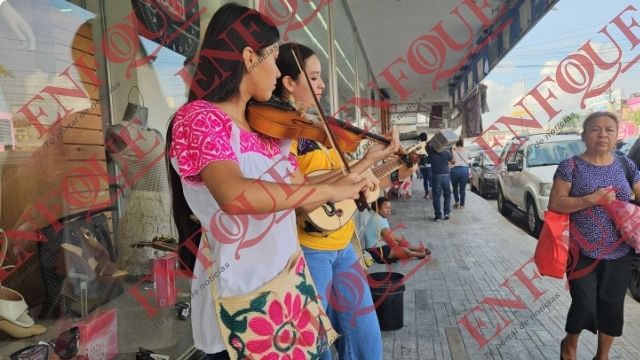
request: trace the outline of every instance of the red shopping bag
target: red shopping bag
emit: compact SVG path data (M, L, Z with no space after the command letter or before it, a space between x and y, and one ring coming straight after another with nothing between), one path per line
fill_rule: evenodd
M624 201L616 200L603 206L612 218L618 230L620 231L622 239L638 253L640 253L640 207Z
M541 275L562 279L565 275L568 259L569 227L569 214L563 214L550 211L545 211L544 216L544 224L539 237L534 256L534 261Z

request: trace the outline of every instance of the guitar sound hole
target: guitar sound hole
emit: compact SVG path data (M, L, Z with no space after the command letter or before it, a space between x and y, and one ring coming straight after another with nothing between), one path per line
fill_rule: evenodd
M328 202L323 205L324 210L326 215L331 217L332 216L336 215L336 211L342 211L340 210L336 210L335 208L335 204L330 202ZM338 216L340 216L339 214Z

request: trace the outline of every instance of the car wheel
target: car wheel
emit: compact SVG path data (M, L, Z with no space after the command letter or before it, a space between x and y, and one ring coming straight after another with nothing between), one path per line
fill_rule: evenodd
M543 221L539 219L535 203L529 195L527 198L526 213L527 213L528 231L532 236L537 237L539 236L542 226Z
M481 197L485 198L484 187L483 181L479 180L478 187L478 193Z
M629 285L629 290L631 295L635 300L640 302L640 255L635 254L632 260L632 279Z
M505 201L504 196L500 187L499 187L498 191L497 200L498 209L501 214L506 217L510 216L512 212L512 211L505 203Z

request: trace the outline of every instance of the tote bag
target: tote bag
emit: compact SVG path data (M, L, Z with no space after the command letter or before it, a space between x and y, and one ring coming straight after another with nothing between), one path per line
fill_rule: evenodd
M534 260L540 274L546 276L562 279L566 272L568 257L569 229L569 214L563 214L550 211L545 211L544 216L544 224L539 237L535 251Z

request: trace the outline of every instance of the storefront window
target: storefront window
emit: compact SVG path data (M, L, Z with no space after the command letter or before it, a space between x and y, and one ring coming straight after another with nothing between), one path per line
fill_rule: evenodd
M190 319L183 305L191 301L188 277L181 275L175 253L177 233L172 221L164 152L164 140L168 122L175 110L186 102L190 60L195 56L203 32L216 9L228 1L184 1L26 0L0 1L0 143L0 248L0 319L0 359L24 348L62 336L69 340L70 352L77 337L80 345L76 355L90 354L92 358L134 357L140 347L176 359L193 346ZM253 6L253 0L235 2Z
M79 346L76 355L91 354L93 358L133 357L140 347L175 359L193 348L190 319L186 304L192 300L188 277L181 273L175 253L177 234L171 215L171 204L164 153L166 130L173 113L186 102L193 61L205 30L216 9L229 1L183 1L29 0L0 0L0 159L0 257L0 315L4 324L0 329L0 358L60 336ZM334 2L334 44L329 41L328 1L297 2L295 9L283 2L233 1L262 11L278 24L283 41L296 41L311 47L321 60L326 91L320 103L327 114L331 112L330 76L330 45L335 53L338 108L358 95L370 99L371 91L367 86L370 76L363 54L357 54L355 37L343 1ZM345 120L358 121L354 105L346 105L338 115ZM375 119L377 108L368 111ZM360 121L367 116L364 106Z
M356 117L355 106L349 102L356 96L356 41L353 30L353 26L348 16L347 10L343 1L336 1L333 3L334 15L335 38L333 44L335 53L336 69L336 77L338 92L338 100L337 109L341 111L337 115L345 120L356 122Z
M296 42L311 48L319 58L322 68L322 77L326 87L325 92L320 100L321 107L326 114L330 114L330 100L331 96L329 84L329 78L331 73L329 65L329 40L328 1L274 1L256 0L256 9L270 17L277 24L281 37L281 42Z
M358 81L358 92L357 97L359 100L358 108L360 109L359 114L360 115L356 126L365 127L367 122L367 118L371 118L371 103L366 101L370 98L370 89L368 88L369 80L369 74L367 62L365 56L359 47L357 47Z

